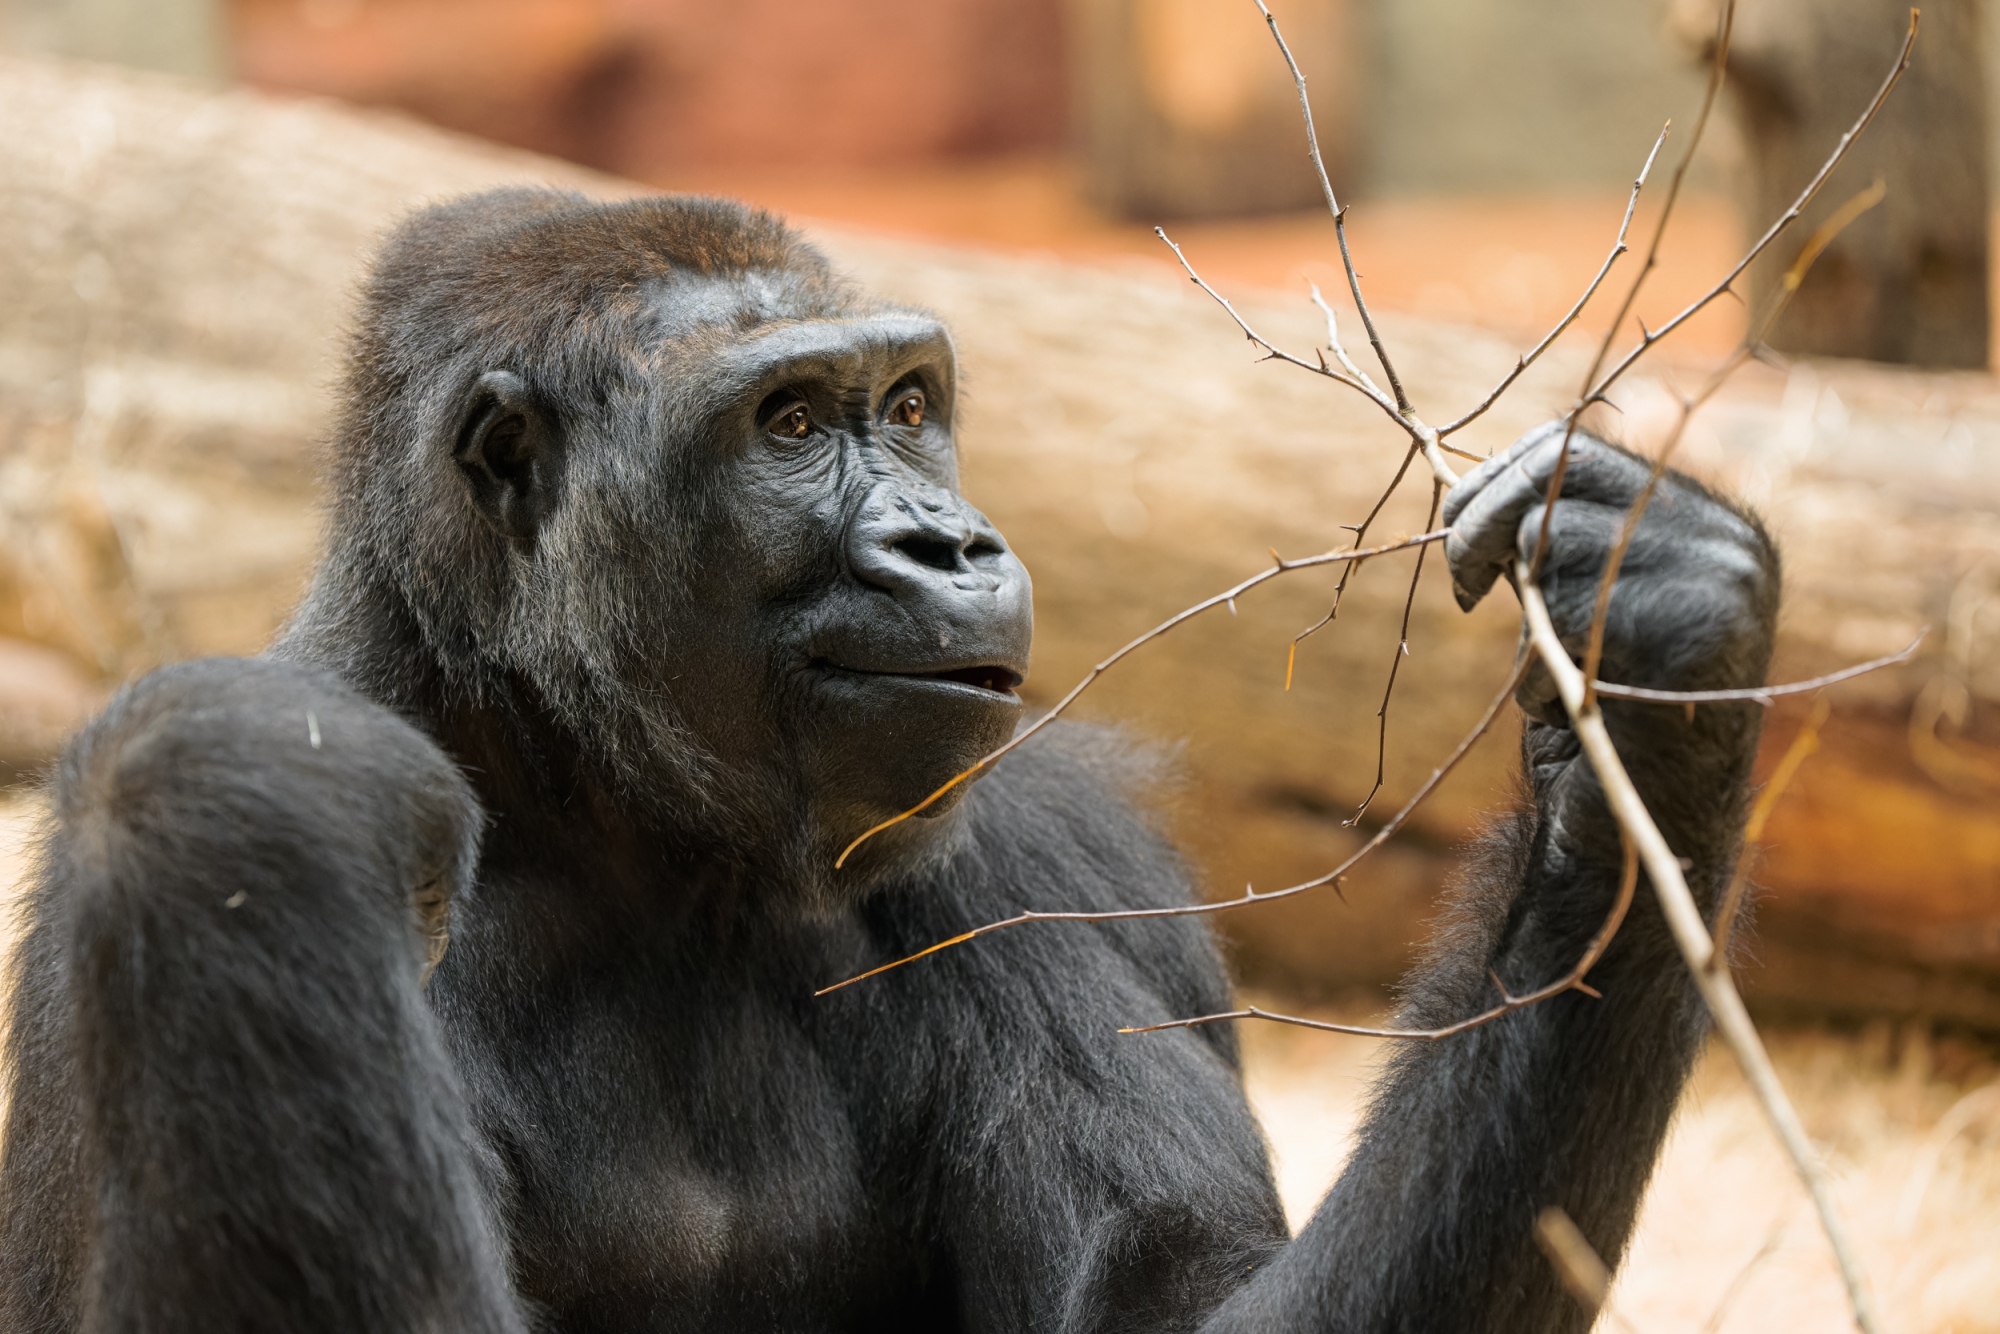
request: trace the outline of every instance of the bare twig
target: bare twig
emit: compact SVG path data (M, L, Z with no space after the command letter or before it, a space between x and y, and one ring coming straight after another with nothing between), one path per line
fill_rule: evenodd
M1773 222L1723 279L1658 328L1643 333L1641 340L1586 391L1585 402L1597 401L1640 357L1727 291L1743 273L1801 213L1817 194L1858 136L1868 127L1907 68L1919 25L1919 11L1912 8L1906 36L1896 61L1869 103L1786 212Z
M1529 658L1524 644L1507 679L1474 726L1396 814L1383 824L1363 846L1326 874L1279 890L1259 894L1248 886L1241 897L1165 908L1083 912L1027 912L982 926L814 992L818 997L897 968L938 951L1008 928L1039 921L1099 922L1207 915L1253 904L1282 900L1338 881L1362 860L1388 841L1484 736L1525 675Z
M835 860L838 869L852 852L875 834L915 816L965 781L982 774L1057 718L1106 671L1129 654L1195 616L1221 605L1232 605L1237 597L1269 580L1297 570L1338 563L1363 561L1393 552L1424 547L1448 535L1443 529L1370 549L1346 549L1290 560L1274 557L1274 566L1174 615L1102 660L1047 713L973 766L953 777L915 806L866 830L852 841Z
M1411 576L1402 613L1398 640L1380 705L1377 710L1378 732L1377 770L1371 790L1344 824L1351 827L1359 821L1384 785L1386 770L1386 741L1389 709L1402 663L1409 655L1409 626L1428 548L1419 551ZM1426 531L1436 523L1444 489L1443 483L1434 480L1430 506L1425 525Z
M1818 749L1819 733L1830 711L1830 701L1822 694L1752 806L1731 880L1720 902L1711 932L1715 947L1710 966L1717 969L1726 966L1729 940L1746 892L1750 867L1771 813L1803 762Z
M1346 590L1353 574L1360 566L1356 563L1349 563L1344 566L1335 588L1328 613L1320 620L1293 637L1288 652L1284 690L1291 690L1299 643L1336 619ZM1402 482L1419 451L1418 446L1413 443L1389 483L1361 523L1353 526L1354 547L1358 548L1365 539L1367 532Z
M1640 194L1672 125L1669 121L1662 129L1633 184L1613 246L1589 285L1568 312L1534 348L1518 357L1516 364L1476 406L1438 430L1439 438L1447 437L1470 424L1488 410L1511 388L1514 383L1577 319L1598 290L1616 262L1629 248L1626 240Z
M1699 147L1714 106L1724 85L1736 5L1735 0L1724 0L1718 15L1715 46L1710 62L1709 77L1692 133L1674 173L1645 257L1608 329L1584 381L1587 389L1600 368L1627 315L1634 309L1640 289L1657 265L1659 250L1679 197L1688 170Z
M1421 1030L1344 1025L1272 1012L1254 1007L1117 1030L1124 1035L1198 1026L1226 1020L1257 1019L1358 1036L1424 1041L1445 1039L1489 1023L1513 1011L1532 1006L1575 989L1595 997L1600 995L1583 980L1605 952L1622 924L1633 899L1638 869L1636 847L1627 839L1624 846L1625 861L1619 889L1607 917L1574 966L1560 978L1521 996L1511 995L1497 975L1492 978L1502 1002L1471 1017L1440 1027Z
M1339 204L1324 165L1318 142L1304 75L1282 34L1276 19L1263 0L1255 1L1293 77L1308 140L1308 152L1333 220L1344 269L1359 316L1391 388L1396 408L1405 415L1411 411L1411 405L1380 338L1361 290L1359 277L1352 260L1344 227L1345 209Z
M1639 526L1694 413L1711 398L1744 362L1750 359L1791 300L1815 260L1850 223L1881 201L1887 190L1879 177L1872 186L1850 198L1812 235L1785 274L1776 300L1758 322L1754 323L1735 352L1712 373L1704 387L1692 398L1681 397L1676 425L1654 457L1646 483L1624 517L1599 579L1583 665L1587 701L1594 699L1608 617L1609 602L1624 559Z
M1187 259L1180 246L1169 237L1162 228L1155 226L1155 233L1173 252L1190 279L1225 310L1250 342L1264 350L1266 360L1277 360L1325 377L1359 392L1385 411L1398 426L1414 438L1417 434L1395 403L1370 381L1347 374L1326 365L1322 359L1316 363L1297 356L1268 341L1245 320L1229 300L1222 296L1202 278Z
M1600 697L1632 701L1682 705L1736 701L1751 701L1767 707L1779 697L1813 692L1911 659L1926 636L1927 630L1901 650L1854 666L1806 680L1775 685L1729 689L1686 691L1658 690L1599 681L1593 682L1595 694Z
M1866 1281L1823 1167L1781 1085L1727 968L1710 967L1718 951L1686 882L1678 857L1671 851L1622 764L1598 706L1585 704L1585 680L1559 639L1539 590L1524 562L1517 570L1518 589L1534 648L1555 681L1575 733L1620 826L1636 844L1670 930L1717 1025L1814 1202L1840 1268L1857 1325L1866 1334L1878 1334L1880 1327Z

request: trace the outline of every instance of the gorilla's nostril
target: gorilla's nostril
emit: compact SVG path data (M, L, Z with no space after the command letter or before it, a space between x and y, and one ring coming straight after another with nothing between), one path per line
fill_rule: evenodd
M961 548L957 542L934 534L923 533L906 536L892 544L895 551L918 564L941 571L954 571L958 566Z

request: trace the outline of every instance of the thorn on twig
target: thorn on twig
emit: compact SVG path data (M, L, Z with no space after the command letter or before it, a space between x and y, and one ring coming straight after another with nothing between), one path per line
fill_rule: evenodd
M1603 999L1603 993L1586 982L1579 980L1574 985L1574 989L1580 991L1594 999Z

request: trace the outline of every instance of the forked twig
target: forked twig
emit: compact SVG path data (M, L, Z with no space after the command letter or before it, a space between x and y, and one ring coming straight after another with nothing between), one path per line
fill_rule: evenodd
M1273 902L1337 882L1366 857L1389 840L1484 736L1524 677L1530 660L1524 643L1509 676L1476 723L1405 804L1355 852L1326 874L1279 890L1259 894L1248 886L1241 897L1165 908L1078 912L1031 911L983 925L814 992L819 997L894 969L939 951L995 932L1031 922L1099 922L1207 915L1257 903Z
M1596 696L1631 701L1682 705L1736 701L1754 702L1767 707L1780 697L1813 692L1911 659L1928 634L1927 629L1901 650L1863 663L1805 680L1774 685L1727 689L1684 691L1659 690L1598 681L1592 683Z
M1585 701L1585 679L1563 646L1526 563L1517 568L1518 589L1533 646L1547 668L1570 715L1572 727L1619 824L1638 848L1664 917L1723 1038L1732 1051L1812 1199L1839 1266L1856 1323L1867 1334L1878 1334L1880 1326L1866 1281L1825 1172L1779 1080L1727 968L1712 966L1722 951L1702 918L1677 857L1671 850L1622 764L1599 707Z
M1288 651L1285 681L1286 692L1291 689L1299 643L1336 619L1346 590L1358 564L1351 563L1344 566L1334 589L1329 611L1325 616L1292 638ZM1367 532L1400 485L1412 462L1419 453L1418 446L1412 444L1391 480L1361 523L1352 527L1355 537L1353 545L1358 548L1365 539Z
M1820 731L1830 711L1830 701L1822 694L1759 794L1748 819L1732 877L1718 907L1711 935L1718 948L1709 965L1713 968L1726 967L1728 944L1747 889L1749 869L1772 811L1803 763L1818 749Z
M1617 895L1607 916L1577 962L1563 977L1523 995L1513 996L1497 976L1491 978L1501 997L1501 1003L1469 1018L1445 1026L1420 1030L1344 1025L1273 1012L1252 1006L1239 1010L1119 1029L1123 1035L1199 1026L1224 1020L1257 1019L1346 1034L1382 1038L1427 1041L1444 1039L1484 1025L1514 1011L1534 1005L1574 989L1597 998L1599 994L1584 981L1618 932L1631 904L1637 880L1638 864L1636 847L1627 839L1624 845L1624 867Z
M1193 267L1178 244L1169 237L1162 227L1155 226L1155 233L1173 252L1190 279L1225 310L1248 339L1265 352L1265 360L1278 360L1333 380L1359 392L1383 410L1406 432L1414 433L1394 401L1357 370L1351 375L1327 366L1322 358L1318 363L1308 361L1279 347L1263 337L1246 321L1229 300L1216 291Z
M1346 209L1339 204L1325 168L1318 142L1304 75L1283 36L1275 18L1263 0L1255 1L1293 78L1307 135L1308 153L1320 184L1333 221L1344 270L1356 308L1377 358L1391 387L1395 407L1402 413L1410 413L1411 405L1383 344L1361 291L1359 275L1354 267L1344 226Z
M1670 120L1662 129L1633 184L1613 246L1588 286L1572 307L1538 344L1518 357L1515 365L1476 406L1438 430L1439 438L1447 437L1470 424L1493 406L1528 368L1576 321L1619 259L1629 248L1626 240L1640 194L1671 127Z
M1692 417L1754 353L1787 306L1816 259L1849 224L1882 200L1887 190L1879 177L1872 186L1849 199L1811 236L1784 275L1778 296L1761 318L1753 324L1734 353L1712 373L1704 387L1692 398L1681 397L1676 425L1654 456L1646 483L1626 513L1599 578L1583 663L1587 699L1595 698L1612 593L1628 549Z
M1292 571L1339 563L1363 561L1401 550L1424 547L1448 535L1442 529L1369 549L1346 549L1290 560L1274 557L1274 566L1242 581L1223 592L1190 606L1134 639L1100 662L1047 713L970 768L954 776L915 806L868 829L849 843L834 863L837 870L853 851L873 835L915 816L961 784L981 774L1055 720L1105 672L1134 651L1203 612L1225 604L1232 607L1236 598L1265 582Z
M1722 280L1659 327L1643 333L1641 339L1586 392L1585 403L1597 401L1647 351L1733 287L1736 280L1807 207L1856 139L1873 120L1907 68L1919 25L1919 11L1912 7L1906 35L1896 62L1867 106L1785 213L1775 220Z
M1381 701L1377 709L1378 737L1377 767L1372 787L1353 814L1343 822L1347 827L1358 823L1384 785L1386 772L1386 743L1389 709L1403 662L1409 655L1409 626L1428 548L1418 552L1408 587L1402 612L1397 644ZM1425 525L1428 530L1437 520L1444 488L1443 484L1434 480L1429 510Z

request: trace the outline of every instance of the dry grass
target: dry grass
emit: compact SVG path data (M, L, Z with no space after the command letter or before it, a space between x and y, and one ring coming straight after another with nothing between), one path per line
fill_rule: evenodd
M1831 1153L1840 1197L1876 1287L1888 1326L1896 1334L1968 1334L2000 1330L2000 1066L1990 1048L1959 1038L1933 1036L1920 1024L1894 1029L1884 1023L1853 1034L1794 1027L1766 1033L1774 1060L1813 1137ZM1836 1270L1804 1195L1726 1051L1716 1047L1703 1062L1673 1133L1611 1303L1616 1314L1642 1333L1851 1330ZM1281 1192L1295 1227L1310 1213L1346 1155L1381 1043L1263 1026L1245 1026L1249 1090L1276 1154ZM1357 1008L1340 1013L1347 1023L1377 1018ZM1710 1324L1732 1283L1737 1289L1718 1323Z
M1853 1034L1785 1028L1767 1035L1774 1059L1814 1138L1831 1151L1842 1198L1894 1334L1972 1334L2000 1330L2000 1065L1991 1049L1959 1037L1933 1036L1923 1026L1880 1024ZM1836 1273L1806 1201L1726 1052L1716 1050L1700 1067L1650 1196L1637 1240L1613 1295L1614 1311L1643 1334L1840 1330L1850 1328ZM1276 1154L1280 1190L1295 1227L1308 1216L1345 1159L1381 1042L1246 1024L1248 1088ZM12 907L37 806L19 797L0 801L0 908ZM1381 1017L1353 1007L1336 1013L1345 1022ZM1709 1323L1732 1284L1737 1289L1718 1325Z

